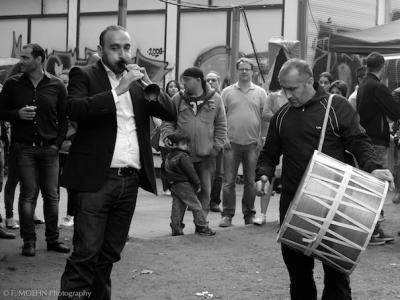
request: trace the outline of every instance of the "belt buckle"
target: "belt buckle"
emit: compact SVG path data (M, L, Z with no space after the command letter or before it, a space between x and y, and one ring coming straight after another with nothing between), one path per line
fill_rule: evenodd
M124 175L123 168L118 168L117 173L118 176L123 177Z

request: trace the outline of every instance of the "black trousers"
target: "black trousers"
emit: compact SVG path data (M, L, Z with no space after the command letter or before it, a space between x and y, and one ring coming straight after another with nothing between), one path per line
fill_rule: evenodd
M138 171L126 177L119 177L116 172L110 170L104 185L99 191L91 193L83 192L78 192L78 203L74 220L73 252L67 261L61 280L61 287L59 299L82 299L105 300L111 299L111 272L114 263L120 260L120 255L125 244L136 203L139 179Z
M290 290L291 300L317 300L317 292L315 282L313 277L314 261L314 257L307 256L282 244L281 248L282 256L290 276ZM323 263L324 275L324 288L321 300L351 300L350 278L344 273L328 265ZM286 212L293 197L283 194L282 194L280 202L280 225L283 222Z
M314 258L312 257L306 256L284 245L281 248L283 258L289 273L290 281L290 294L292 300L317 300L317 292L313 276L314 262ZM324 275L324 288L321 300L351 300L350 278L342 272L323 263Z

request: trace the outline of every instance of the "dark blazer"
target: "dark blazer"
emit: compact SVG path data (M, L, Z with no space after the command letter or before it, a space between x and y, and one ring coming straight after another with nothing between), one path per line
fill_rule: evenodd
M61 178L61 184L70 189L83 192L96 192L102 187L110 168L116 140L117 128L116 108L111 90L111 86L104 66L99 62L82 68L76 67L72 68L69 75L70 79L68 87L67 116L72 120L77 122L77 130L74 141L70 149ZM150 139L150 115L164 120L176 121L176 111L174 103L162 92L157 101L151 102L144 100L143 89L139 83L134 82L130 90L134 112L139 146L141 167L139 186L150 192L157 193L155 181L154 167Z

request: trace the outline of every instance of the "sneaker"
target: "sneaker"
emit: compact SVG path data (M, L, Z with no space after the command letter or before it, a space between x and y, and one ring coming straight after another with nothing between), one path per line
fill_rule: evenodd
M222 218L219 224L219 227L231 227L232 225L232 218L226 216Z
M210 228L211 227L205 226L196 226L195 233L200 235L207 236L212 236L216 234L217 233Z
M256 225L261 225L266 224L266 214L260 214L258 217L254 218L253 223Z
M74 224L74 220L73 216L71 216L67 215L67 216L63 218L63 222L62 222L61 226L66 227L72 227Z
M163 191L163 195L166 196L171 196L171 194L170 190L166 189L168 190Z
M384 245L386 242L382 239L381 238L372 236L370 240L368 245L371 246Z
M383 240L386 242L393 242L395 238L393 237L395 236L392 236L385 234L383 230L382 229L378 229L377 232L374 232L373 236Z

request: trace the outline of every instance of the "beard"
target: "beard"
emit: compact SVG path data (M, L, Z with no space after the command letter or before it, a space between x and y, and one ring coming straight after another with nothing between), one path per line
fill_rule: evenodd
M119 60L115 61L110 61L106 55L103 55L102 57L102 61L114 74L118 75L123 73L125 69Z

